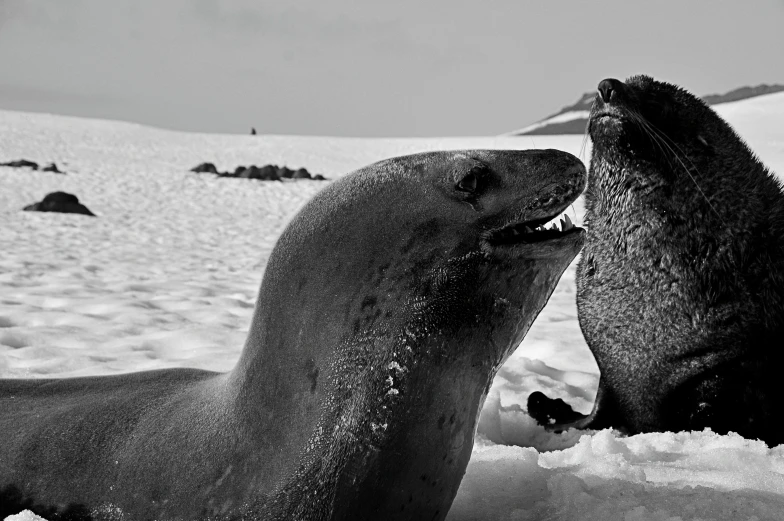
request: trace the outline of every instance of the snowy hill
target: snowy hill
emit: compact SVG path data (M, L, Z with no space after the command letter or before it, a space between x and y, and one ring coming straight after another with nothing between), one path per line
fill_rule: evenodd
M126 123L0 111L0 162L22 158L44 163L55 161L68 175L0 167L0 377L34 378L116 373L179 366L226 370L234 364L243 345L266 260L281 230L293 214L325 184L313 181L274 183L191 174L187 169L209 160L225 171L241 164L278 164L326 174L331 180L381 158L427 150L466 148L533 148L533 141L517 137L418 139L360 139L317 137L216 135L175 132ZM623 521L784 519L784 446L770 449L756 441L708 433L652 434L624 437L605 430L591 435L545 433L525 412L526 396L536 389L564 399L585 413L592 407L599 374L576 320L574 266L569 268L530 333L497 376L480 418L476 448L449 520L537 519ZM770 167L784 175L784 96L784 92L719 105L715 109L726 117ZM73 193L99 217L21 212L22 207L57 189ZM548 135L536 137L537 148L556 148L579 155L583 144L581 135ZM570 213L576 223L582 223L582 204L579 199Z
M512 135L543 135L566 134L583 134L586 129L590 108L596 95L595 91L583 94L575 103L564 107L558 112L522 129L508 133ZM784 91L784 85L772 85L762 84L754 87L747 86L732 90L724 94L714 94L703 96L703 100L710 105L718 105L724 103L739 101L765 95Z

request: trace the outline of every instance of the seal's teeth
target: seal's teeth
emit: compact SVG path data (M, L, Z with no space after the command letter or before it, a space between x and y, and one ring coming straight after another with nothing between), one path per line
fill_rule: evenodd
M560 219L560 227L561 231L565 231L567 230L566 223L564 219Z
M533 231L529 226L525 226L523 229L523 232L526 233L533 233L534 229Z
M568 215L564 214L564 220L565 224L563 230L564 228L564 231L572 229L575 225L572 222Z

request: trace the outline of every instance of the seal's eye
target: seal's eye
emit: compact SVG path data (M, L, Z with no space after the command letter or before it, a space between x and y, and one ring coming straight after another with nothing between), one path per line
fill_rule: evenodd
M466 192L471 194L475 193L479 190L482 180L486 175L486 167L479 165L475 165L458 181L455 188L460 191Z

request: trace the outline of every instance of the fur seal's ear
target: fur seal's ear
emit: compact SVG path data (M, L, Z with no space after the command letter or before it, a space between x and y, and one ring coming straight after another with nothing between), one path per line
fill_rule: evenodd
M487 167L483 165L476 165L471 168L457 180L455 187L457 190L471 194L476 194L481 188L483 181L487 174Z

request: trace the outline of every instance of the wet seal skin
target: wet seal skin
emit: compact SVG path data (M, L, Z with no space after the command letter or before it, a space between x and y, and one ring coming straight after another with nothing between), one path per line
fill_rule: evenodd
M478 414L496 372L519 343L550 296L560 276L582 247L585 233L564 217L558 225L544 226L570 205L585 187L586 169L575 156L555 150L502 151L469 150L420 154L378 162L332 183L302 209L280 237L267 265L246 344L236 367L226 374L190 369L171 369L111 376L48 380L0 380L0 489L13 504L3 502L4 514L27 508L55 517L108 520L262 519L266 520L445 519L471 455Z
M586 199L587 242L577 269L577 302L580 325L601 372L597 401L591 415L569 418L538 391L528 398L538 421L552 429L613 427L629 433L698 430L708 427L722 434L730 431L774 445L784 442L780 421L784 390L779 381L784 354L784 198L781 184L722 118L701 100L681 88L643 75L626 80L607 79L600 82L588 125L593 148Z

